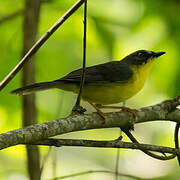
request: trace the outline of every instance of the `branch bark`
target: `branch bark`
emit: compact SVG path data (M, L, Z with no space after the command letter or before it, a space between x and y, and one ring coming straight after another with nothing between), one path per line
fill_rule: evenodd
M180 95L176 99L168 100L156 105L138 109L136 114L138 118L134 118L131 113L125 112L114 112L106 114L106 122L97 114L93 114L75 115L64 118L51 121L26 127L21 129L10 131L6 133L0 134L0 149L3 149L12 146L20 144L27 144L34 143L38 141L44 140L50 137L71 132L83 130L103 128L121 127L122 128L131 128L137 123L141 123L153 121L161 121L159 120L167 121L180 122L180 109L175 108L180 104Z

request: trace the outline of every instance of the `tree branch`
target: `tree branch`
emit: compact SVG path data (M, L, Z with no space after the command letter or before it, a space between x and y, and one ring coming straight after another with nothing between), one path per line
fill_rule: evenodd
M4 79L0 84L0 90L2 90L9 82L19 71L23 66L39 49L53 33L69 18L84 2L86 0L79 0L55 23L42 37L38 40L26 54L21 60L15 67Z
M105 122L98 114L92 114L76 115L70 116L66 118L59 119L48 122L43 123L34 125L0 134L0 150L14 145L31 143L34 142L44 140L50 137L71 132L83 130L103 128L121 127L122 128L132 128L135 123L139 123L153 121L162 120L169 121L180 122L180 110L176 108L180 103L180 95L177 98L170 100L165 101L159 104L139 109L136 114L137 118L134 118L131 113L125 112L124 111L118 112L107 113Z
M180 154L180 149L173 148L162 146L148 144L125 142L118 139L109 141L99 141L93 140L75 139L60 139L51 138L47 139L31 143L29 144L34 145L38 145L53 146L57 147L68 146L75 146L86 147L90 147L109 148L118 148L133 149L142 150L140 149L151 151L162 153L179 154Z

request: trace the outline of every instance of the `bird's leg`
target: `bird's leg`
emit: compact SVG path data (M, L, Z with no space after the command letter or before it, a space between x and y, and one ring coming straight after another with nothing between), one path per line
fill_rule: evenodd
M123 106L116 106L102 105L97 104L99 105L95 105L100 109L122 109L120 110L128 112L132 114L134 118L137 118L136 113L137 110L136 109L132 109L125 106L124 107L124 103L123 102Z
M72 110L73 115L74 113L77 114L82 114L87 111L86 110L86 109L79 105L75 105Z
M89 101L88 102L89 104L94 107L99 115L104 119L105 119L105 115L100 109L98 106Z

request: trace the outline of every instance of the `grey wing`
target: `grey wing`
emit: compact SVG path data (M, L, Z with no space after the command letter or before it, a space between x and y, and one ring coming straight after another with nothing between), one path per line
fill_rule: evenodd
M107 82L126 81L130 78L131 78L133 73L131 69L129 68L127 64L122 61L113 61L111 62L110 62L94 66L88 67L86 69L85 79L85 83L103 82ZM67 75L60 79L56 80L57 81L62 81L78 83L81 81L82 71L82 69L78 69L78 70L73 71Z

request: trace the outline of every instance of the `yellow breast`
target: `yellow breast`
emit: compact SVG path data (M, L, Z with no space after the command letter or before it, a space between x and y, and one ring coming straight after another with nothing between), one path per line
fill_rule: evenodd
M113 104L125 101L130 98L136 94L142 89L149 74L150 70L152 67L154 60L150 60L149 62L143 65L139 66L135 65L130 67L133 71L133 75L131 79L125 82L102 83L92 83L84 86L82 96L84 100L88 100L95 103L100 104Z

